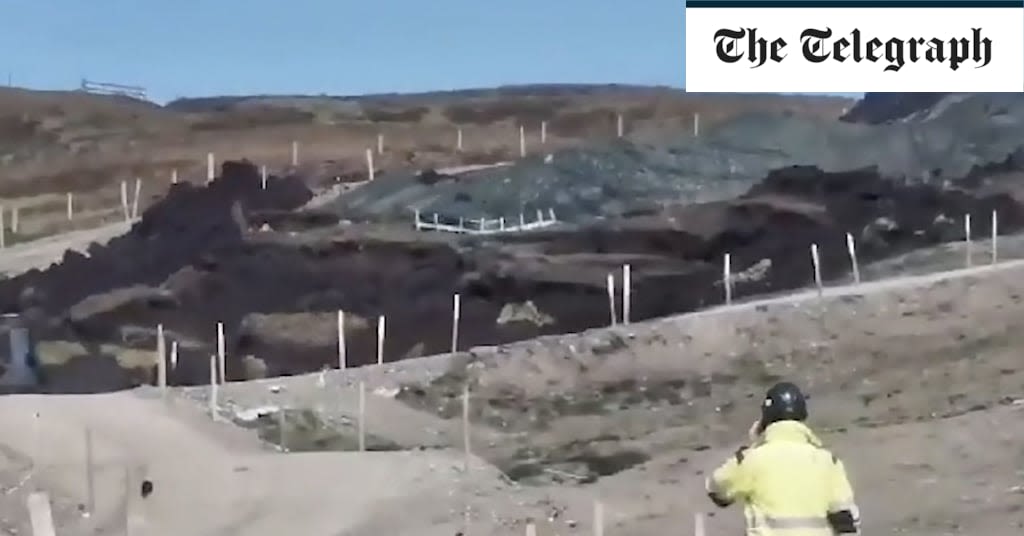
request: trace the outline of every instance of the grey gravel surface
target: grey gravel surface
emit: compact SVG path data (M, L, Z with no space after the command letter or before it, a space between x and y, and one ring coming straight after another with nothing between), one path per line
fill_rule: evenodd
M407 173L386 175L324 206L352 218L412 220L413 210L455 218L499 218L517 220L519 214L554 208L560 220L580 222L672 202L695 202L734 197L772 170L791 165L816 165L827 171L843 171L875 165L886 175L914 181L955 179L965 176L973 166L1001 162L1021 148L1024 137L1024 94L952 94L942 100L928 112L899 123L878 126L775 115L750 115L725 123L695 139L689 132L652 144L635 144L622 140L546 154L533 154L511 166L469 172L458 177L429 183Z

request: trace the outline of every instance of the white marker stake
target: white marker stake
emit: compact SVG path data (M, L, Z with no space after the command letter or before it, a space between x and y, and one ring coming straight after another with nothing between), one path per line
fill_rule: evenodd
M6 248L6 226L4 222L4 206L0 204L0 248Z
M993 210L991 216L991 231L992 235L991 240L991 261L993 265L997 263L998 257L998 215L996 210Z
M170 363L171 371L176 370L178 359L178 343L176 340L171 342L170 357L169 359Z
M378 318L377 335L377 362L379 365L384 363L384 352L385 330L386 330L385 323L385 316L381 314Z
M384 150L384 138L383 134L378 134L377 137L377 154L383 154Z
M457 136L456 149L458 152L462 152L463 148L463 132L461 128L460 128L458 129L457 130Z
M178 172L177 168L173 168L171 174L171 183L176 185L179 181L178 176Z
M373 153L371 149L366 149L366 160L368 172L368 180L372 182L375 178L375 169L374 164Z
M166 353L166 343L164 329L162 324L158 324L157 329L157 344L156 353L157 375L157 386L162 389L166 388L167 384Z
M972 255L971 222L971 214L966 214L964 219L965 241L966 248L965 257L965 261L966 267L972 267Z
M604 511L603 504L599 501L594 501L593 510L593 532L594 536L604 536Z
M453 299L453 312L452 316L453 320L452 329L451 352L452 354L457 353L458 349L459 327L461 312L461 299L460 294L456 293Z
M849 256L851 263L854 280L855 284L861 284L861 279L855 246L855 242L852 233L846 233L846 242Z
M470 396L469 387L468 383L463 386L462 401L462 420L463 438L465 461L464 459L465 470L468 474L470 468L471 452L470 427Z
M44 492L32 492L27 499L27 506L30 516L30 522L33 536L56 536L52 513L51 503L48 494Z
M211 417L213 420L217 420L218 396L218 374L217 355L210 355L210 384L209 407Z
M616 132L618 138L622 138L624 134L624 120L622 114L617 114L617 125Z
M615 295L615 282L613 273L609 273L607 276L607 292L609 301L610 315L610 321L612 326L616 326L617 322L616 304Z
M217 354L219 378L220 383L226 383L226 344L225 339L224 326L222 322L217 322Z
M346 343L345 336L345 330L344 311L339 310L337 316L338 348L338 357L339 369L344 370L347 368Z
M725 252L723 264L723 284L725 295L725 305L731 305L732 299L731 261L731 254Z
M622 316L624 325L628 325L631 320L631 267L628 263L623 266L623 312Z
M91 516L95 511L95 465L92 432L90 428L85 428L85 435L86 492L86 513Z
M73 193L69 192L66 195L66 213L68 221L73 221Z
M12 208L11 222L11 226L10 226L12 233L17 234L19 229L19 221L20 209L17 205Z
M526 150L525 131L523 126L519 126L519 139L520 157L525 159L526 154Z
M357 424L358 432L358 447L361 452L366 450L365 429L365 421L366 391L364 381L360 381L358 385L358 420Z
M821 296L823 292L823 287L820 266L820 258L817 244L811 244L811 254L814 273L814 280L819 296Z
M132 207L132 219L134 220L138 218L139 211L139 207L141 188L142 182L140 178L136 178L135 187L133 200Z
M694 137L699 137L700 125L700 117L699 113L695 113L693 117L693 131Z
M526 525L526 527L525 532L526 536L537 536L536 526L535 524L531 522Z
M267 166L262 164L261 169L261 189L266 190L267 186L268 177Z
M695 536L705 536L706 532L705 528L704 517L702 513L695 513L694 516L694 532Z
M131 219L130 216L128 200L128 196L127 181L121 181L121 201L123 214L126 222L129 223Z
M541 124L541 144L544 145L546 144L547 134L547 121L542 121Z
M299 145L297 141L292 141L291 148L291 165L294 167L298 166L299 160Z
M210 182L214 180L216 175L215 164L215 157L213 152L209 152L207 155L207 182Z

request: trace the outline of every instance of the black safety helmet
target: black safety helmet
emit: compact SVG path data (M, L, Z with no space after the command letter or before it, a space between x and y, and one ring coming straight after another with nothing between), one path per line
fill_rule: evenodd
M788 382L780 382L771 387L766 394L762 406L761 428L763 428L775 422L788 420L805 421L808 415L805 396L795 384Z

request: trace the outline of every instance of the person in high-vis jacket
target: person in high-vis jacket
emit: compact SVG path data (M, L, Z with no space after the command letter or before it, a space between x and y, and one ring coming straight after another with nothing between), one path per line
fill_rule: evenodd
M807 417L806 399L797 386L784 381L768 390L762 405L762 416L749 430L751 445L742 447L709 477L706 484L708 495L717 506L724 508L739 500L744 506L748 536L832 536L836 534L859 534L860 524L859 511L854 502L854 494L842 462L826 448L804 421Z

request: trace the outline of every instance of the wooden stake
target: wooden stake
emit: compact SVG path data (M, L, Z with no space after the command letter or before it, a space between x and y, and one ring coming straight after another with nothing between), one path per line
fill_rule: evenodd
M854 236L850 233L846 233L846 241L848 253L851 263L854 280L855 284L861 284L861 279L855 246Z
M372 182L375 178L375 168L374 164L373 153L371 149L366 149L366 160L368 172L368 180Z
M616 131L618 139L624 137L624 121L623 117L621 113L617 114L617 124Z
M44 492L32 492L27 499L27 505L29 512L33 536L56 536L52 514L51 502L48 494Z
M725 295L725 305L731 305L732 299L732 290L731 267L731 254L725 252L723 266L723 284Z
M358 449L362 452L366 450L365 421L366 393L365 382L361 380L358 385L358 419L357 423L358 431Z
M966 255L965 262L966 267L972 267L972 253L971 220L971 214L966 214L964 219L965 241L966 248L965 257Z
M277 422L279 430L279 448L282 452L286 452L287 449L286 419L285 408L279 408L277 412Z
M700 113L695 113L693 117L693 133L694 137L699 137L700 127Z
M218 416L217 410L218 406L218 376L217 355L210 355L210 385L209 408L212 420L217 420Z
M86 512L91 515L95 513L95 467L93 441L92 432L90 428L85 428L85 463L86 493Z
M20 210L20 206L15 206L12 208L11 221L11 225L10 227L13 234L17 234L19 230Z
M338 348L338 359L339 369L343 370L347 369L346 341L345 336L345 330L344 311L339 310L337 316Z
M121 201L123 213L126 223L130 223L131 217L129 209L128 196L127 181L121 181Z
M611 326L615 326L617 323L616 302L615 297L615 284L614 273L609 273L607 276L607 292L609 301L610 317Z
M377 335L377 361L378 365L384 364L384 353L385 331L386 330L385 323L385 316L381 314L378 318Z
M268 177L267 166L265 165L261 165L261 189L266 190L267 186Z
M384 138L383 134L378 134L377 137L377 154L383 154L384 150Z
M525 131L524 127L521 124L519 127L519 141L520 157L525 159L526 154L526 150Z
M66 213L68 221L73 221L73 193L69 191L66 195Z
M542 121L541 124L541 144L544 145L546 144L547 136L547 121Z
M178 172L177 168L173 168L171 174L171 183L176 185L179 181L178 176Z
M162 324L158 324L157 329L157 343L156 354L157 376L157 386L162 390L166 388L167 384L166 351L166 343L164 329Z
M705 528L704 517L702 513L695 513L694 516L694 532L695 536L705 536L706 533Z
M595 499L593 507L593 524L594 530L593 532L594 536L604 536L604 511L603 504Z
M537 536L537 533L536 526L533 522L529 522L526 526L525 532L526 536Z
M171 370L175 370L177 366L178 356L178 342L175 340L171 342L170 357L169 359L170 363Z
M461 299L460 294L456 293L453 299L452 328L451 349L451 353L455 354L458 350L459 327L461 312Z
M140 178L136 178L134 194L132 206L132 220L137 219L139 214L139 208L141 188L142 182Z
M226 343L223 322L217 322L217 366L219 381L221 383L226 383Z
M998 260L998 214L996 210L993 210L991 214L991 262L994 266Z
M823 287L820 266L820 258L817 244L811 244L811 254L814 273L814 280L819 296L823 294Z
M628 264L624 264L622 269L623 273L623 312L622 316L624 325L629 325L631 320L631 266Z
M462 402L462 424L464 453L465 457L464 466L466 472L470 471L471 459L470 419L470 392L468 383L463 385Z
M0 205L0 248L6 248L6 226L4 222L4 213L5 209L3 205Z
M215 163L215 157L213 152L209 152L207 155L207 183L212 182L215 178L216 174Z
M456 148L457 152L463 152L463 132L461 128L457 128L457 135Z
M297 167L299 163L299 145L297 141L292 141L291 146L291 167Z

